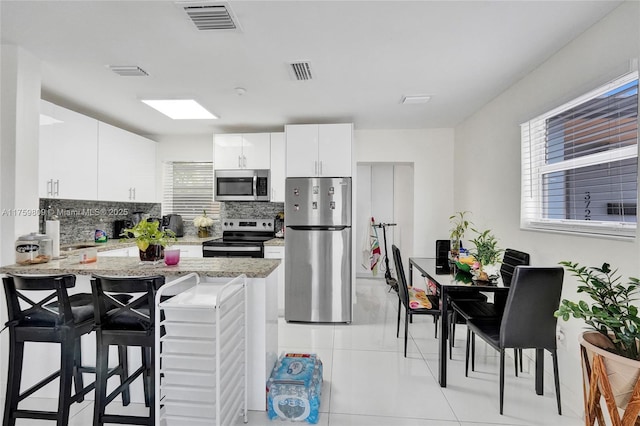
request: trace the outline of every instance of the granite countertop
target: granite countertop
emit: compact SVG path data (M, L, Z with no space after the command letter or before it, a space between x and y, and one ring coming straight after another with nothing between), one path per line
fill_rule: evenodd
M284 238L273 238L273 239L265 241L264 244L266 246L283 246L285 245L285 241Z
M68 255L76 254L77 253L85 248L95 247L99 252L123 248L134 247L135 245L135 239L117 239L109 240L105 243L95 243L94 241L78 242L71 244L64 244L60 246L61 257ZM203 242L218 238L214 236L212 237L201 238L194 236L177 237L177 241L172 245L201 245ZM69 247L80 246L78 245L89 246L89 247L79 248L75 250L68 250Z
M31 274L60 274L67 273L81 275L87 275L96 274L110 276L143 276L154 275L179 276L194 272L207 277L234 277L244 273L249 278L265 278L275 270L280 263L280 259L242 258L182 258L178 265L168 266L161 262L155 265L151 264L142 264L137 257L99 257L97 261L89 264L82 264L68 259L54 260L47 263L23 266L17 264L0 267L0 273Z

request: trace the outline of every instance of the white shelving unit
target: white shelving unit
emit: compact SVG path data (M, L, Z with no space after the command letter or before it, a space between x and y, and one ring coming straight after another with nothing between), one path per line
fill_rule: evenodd
M156 326L156 387L156 418L161 426L184 425L234 425L236 416L242 416L247 423L247 348L246 319L247 309L246 276L241 275L223 285L207 283L201 283L197 274L189 274L164 285L157 293Z

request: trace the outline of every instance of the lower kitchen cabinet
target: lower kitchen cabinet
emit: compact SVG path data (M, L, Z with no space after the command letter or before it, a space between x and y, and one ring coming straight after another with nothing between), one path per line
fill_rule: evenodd
M277 269L278 312L278 316L284 316L285 303L285 287L284 283L285 279L284 260L285 256L285 246L264 246L264 258L277 259L281 259L281 262Z

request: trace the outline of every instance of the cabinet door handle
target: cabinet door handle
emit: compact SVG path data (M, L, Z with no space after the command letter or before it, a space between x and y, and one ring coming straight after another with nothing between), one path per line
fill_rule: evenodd
M52 195L59 196L59 180L58 178L55 182L54 187L53 185L54 190L54 194Z
M322 172L322 161L319 161L319 174L321 177L323 173Z
M128 199L131 200L132 200L132 189L130 186L129 191L129 195Z
M242 168L242 156L238 156L238 167L241 168Z
M314 161L314 175L317 175L318 173L318 161Z
M49 196L53 195L53 180L51 179L47 181L47 196Z
M243 167L245 168L247 167L246 156L243 155Z
M133 200L137 199L136 198L136 189L134 186L132 189L133 196Z

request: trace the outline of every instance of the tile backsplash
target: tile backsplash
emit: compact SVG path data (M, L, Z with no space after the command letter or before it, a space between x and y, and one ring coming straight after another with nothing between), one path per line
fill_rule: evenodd
M153 218L161 218L161 203L121 202L60 199L40 198L40 208L47 212L47 215L41 217L40 232L45 233L45 220L51 219L52 215L56 215L60 221L60 244L69 244L93 240L97 228L105 231L110 239L113 239L114 221L130 219L133 212L142 212Z
M267 219L275 219L277 214L284 211L284 203L270 202L223 202L221 205L221 219L232 218L244 218ZM275 229L276 233L280 229Z
M131 219L132 212L142 212L153 218L161 218L161 203L119 202L40 198L40 208L51 213L41 217L40 232L45 233L45 221L55 214L60 221L60 244L66 244L93 241L96 228L106 230L109 239L113 239L114 220ZM221 219L238 218L274 219L277 214L284 211L284 203L264 202L222 202L221 207ZM190 220L184 220L184 226L185 236L193 236L197 234L197 230ZM213 236L221 235L220 222L216 221L213 227Z

